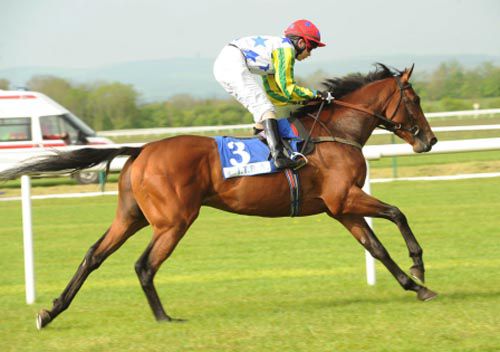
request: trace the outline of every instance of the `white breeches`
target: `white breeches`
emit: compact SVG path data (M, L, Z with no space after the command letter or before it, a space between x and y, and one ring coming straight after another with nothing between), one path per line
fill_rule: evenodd
M251 73L248 68L242 53L238 48L229 45L224 47L216 59L214 64L213 71L216 80L221 84L224 89L246 108L252 113L255 123L262 122L262 116L267 112L275 112L275 108L268 98L263 88L259 83L257 79L257 75Z

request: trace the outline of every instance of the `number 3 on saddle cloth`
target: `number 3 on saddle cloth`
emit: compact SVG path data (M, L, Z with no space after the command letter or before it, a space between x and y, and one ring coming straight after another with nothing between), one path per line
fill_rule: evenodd
M270 159L270 151L268 146L262 140L257 137L251 138L239 138L224 136L215 137L217 144L222 167L223 174L225 179L234 177L255 175L278 172L282 170L277 169ZM298 147L302 144L303 140L300 136L295 126L291 125L288 119L280 119L278 122L278 128L280 136L288 142L292 152L298 152Z
M296 171L290 169L278 170L270 160L270 151L268 146L260 138L238 138L222 136L215 137L217 144L222 167L223 174L225 179L241 176L246 176L272 173L280 171L284 172L288 182L290 190L290 216L293 217L299 214L300 203L299 194L300 183L298 175ZM279 133L282 139L286 140L291 152L297 152L304 141L304 134L303 128L299 121L292 118L278 120L278 127ZM291 124L292 120L296 124Z

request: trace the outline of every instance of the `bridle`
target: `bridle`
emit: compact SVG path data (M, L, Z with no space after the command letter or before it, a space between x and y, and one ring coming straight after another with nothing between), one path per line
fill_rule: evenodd
M419 128L416 123L416 120L412 113L408 110L407 105L408 98L404 94L404 90L409 89L413 86L409 83L402 84L399 76L394 76L395 79L398 85L399 90L395 90L389 97L382 108L382 113L387 111L388 106L392 99L393 95L399 92L399 98L395 109L389 117L384 116L384 115L358 105L352 104L339 100L333 100L332 103L359 111L363 112L379 119L378 127L392 132L401 131L405 131L410 133L415 136L420 132ZM392 121L400 107L402 102L411 121L410 127L403 126L403 124Z
M394 76L399 89L394 91L387 99L381 111L382 113L378 113L362 106L335 99L330 103L356 110L377 118L380 122L375 126L394 133L398 131L405 131L410 133L415 136L420 132L414 116L407 106L408 98L404 95L404 90L409 89L413 86L409 83L402 84L399 76ZM301 149L301 153L305 150L315 126L317 122L330 134L330 137L322 138L317 138L312 142L325 141L335 141L346 144L353 145L361 150L362 146L358 143L333 136L331 131L319 117L326 103L323 100L316 114L307 114L314 119L314 122ZM410 127L403 126L403 124L392 121L400 107L402 103L411 121ZM387 116L387 110L392 98L399 91L399 98L395 109L389 117L384 116L383 113ZM330 117L333 113L333 108L330 113Z

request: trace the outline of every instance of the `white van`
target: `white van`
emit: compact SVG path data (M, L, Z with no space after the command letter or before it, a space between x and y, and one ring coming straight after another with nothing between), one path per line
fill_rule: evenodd
M0 90L0 154L4 151L32 148L54 148L70 145L86 144L90 145L105 144L112 144L112 141L106 138L97 136L96 132L69 111L42 93L29 91L12 91ZM74 176L79 183L94 183L98 181L98 174L94 172L82 172Z

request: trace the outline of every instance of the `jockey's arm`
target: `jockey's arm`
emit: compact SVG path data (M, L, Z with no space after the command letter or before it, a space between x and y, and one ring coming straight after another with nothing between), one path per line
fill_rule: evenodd
M303 101L313 99L318 95L317 91L303 87L297 85L294 78L294 70L295 58L293 49L289 48L280 48L273 51L272 56L272 63L274 67L275 74L268 77L267 82L270 83L266 86L266 90L270 89L271 90L284 98L279 100L285 103L301 102ZM275 82L269 82L271 79Z

